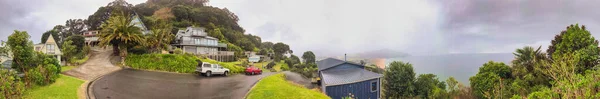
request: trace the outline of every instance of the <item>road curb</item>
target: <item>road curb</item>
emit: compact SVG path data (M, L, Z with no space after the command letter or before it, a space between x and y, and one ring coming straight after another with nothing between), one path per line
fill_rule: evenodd
M93 93L93 86L92 86L95 82L97 80L102 78L107 75L111 74L117 71L123 70L123 68L120 68L120 69L113 71L110 72L103 75L97 77L89 81L89 83L87 83L86 87L86 91L85 93L87 97L86 99L96 99L94 94Z
M254 89L257 83L261 81L263 80L261 79L271 76L278 74L283 72L277 72L273 74L271 74L271 75L260 78L258 81L254 82L254 84L252 86L247 92L244 96L243 99L247 99L247 97L252 89Z

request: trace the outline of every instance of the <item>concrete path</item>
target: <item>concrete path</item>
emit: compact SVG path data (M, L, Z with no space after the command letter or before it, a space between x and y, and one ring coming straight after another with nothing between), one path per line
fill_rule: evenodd
M114 66L114 65L110 63L110 57L112 53L112 48L108 48L104 49L100 48L94 48L96 47L92 48L91 56L90 56L88 61L78 67L68 71L63 72L63 74L75 77L81 79L89 81L95 78L120 69L120 67Z
M274 74L270 72L265 72L261 75L244 75L240 74L236 75L232 75L225 77L218 75L207 77L190 74L181 74L138 70L130 69L124 69L107 75L95 81L92 85L92 91L96 99L243 99L248 91L262 78Z
M285 71L284 73L286 77L286 80L294 82L294 83L302 85L309 89L312 89L319 86L316 85L311 83L311 79L305 77L300 74L293 72L289 71Z

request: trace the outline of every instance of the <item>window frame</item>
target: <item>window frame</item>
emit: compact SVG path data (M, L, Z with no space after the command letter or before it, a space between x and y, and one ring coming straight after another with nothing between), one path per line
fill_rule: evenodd
M371 92L375 92L379 91L379 85L378 81L371 81L369 87L370 85L370 90ZM372 85L375 84L375 87ZM376 90L373 90L374 89Z

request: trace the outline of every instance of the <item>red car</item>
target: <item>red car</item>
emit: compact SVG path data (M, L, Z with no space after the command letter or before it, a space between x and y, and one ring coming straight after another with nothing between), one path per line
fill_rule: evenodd
M258 74L262 74L262 70L259 68L253 66L249 66L251 67L247 67L245 70L245 73L248 74L253 75Z

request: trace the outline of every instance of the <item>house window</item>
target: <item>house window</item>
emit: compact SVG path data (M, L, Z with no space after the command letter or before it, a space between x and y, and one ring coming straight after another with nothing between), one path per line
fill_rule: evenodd
M376 92L378 89L378 85L377 81L373 81L372 83L371 81L371 92Z
M54 54L54 52L55 50L53 45L46 45L48 55L49 54Z

